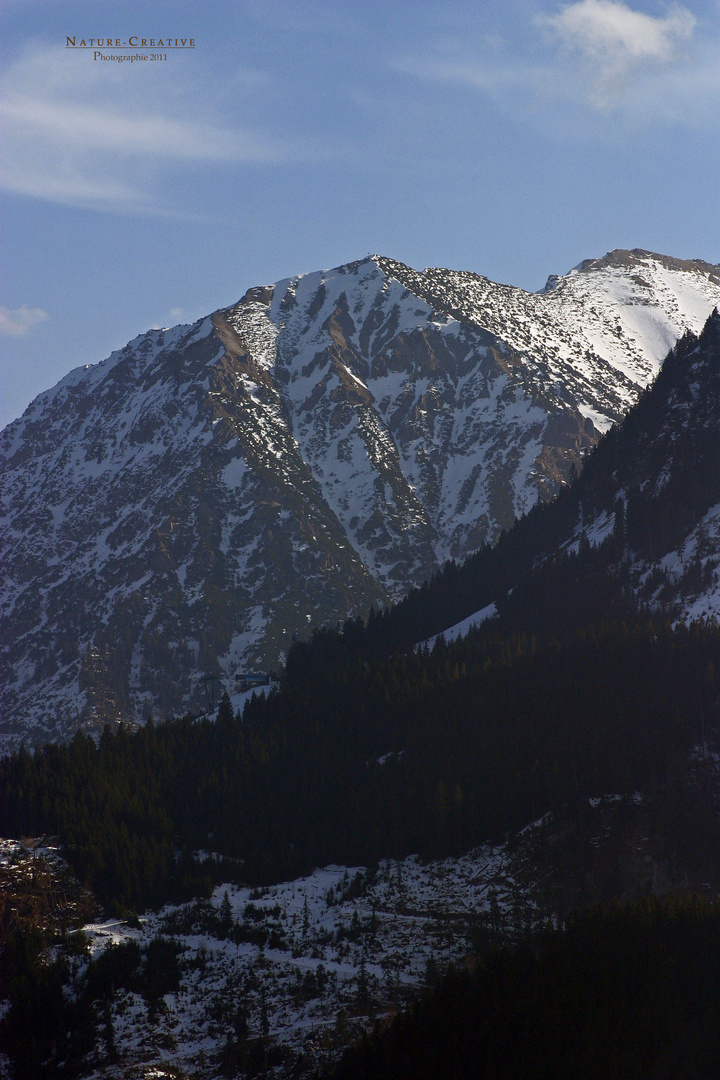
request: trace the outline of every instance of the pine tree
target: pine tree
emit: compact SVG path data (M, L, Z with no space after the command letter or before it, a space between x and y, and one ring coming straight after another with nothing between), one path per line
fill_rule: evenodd
M223 695L218 708L217 719L218 725L221 725L231 723L234 719L234 715L229 695L226 689Z
M220 906L219 917L219 930L221 939L225 938L229 935L232 928L233 921L232 916L232 909L227 888L224 892L223 899Z

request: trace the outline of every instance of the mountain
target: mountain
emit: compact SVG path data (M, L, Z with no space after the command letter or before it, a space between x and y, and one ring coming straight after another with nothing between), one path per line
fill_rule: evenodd
M79 722L208 708L214 678L231 687L238 673L279 664L295 636L379 606L429 578L447 559L459 559L496 538L535 503L554 498L599 438L651 383L669 346L688 329L697 331L720 298L720 266L680 261L636 250L582 263L534 295L469 273L432 269L421 272L380 256L250 290L237 304L190 325L145 333L97 365L74 370L2 432L2 733L7 747L24 738L65 738Z
M603 1076L621 1060L627 1075L647 1075L648 1061L666 1076L716 1075L720 1052L714 1015L720 861L720 622L691 620L698 597L711 604L720 567L715 526L720 497L720 316L716 310L699 334L686 333L671 351L653 385L596 446L577 479L459 567L452 564L392 608L292 645L277 693L250 701L241 717L225 696L215 716L107 732L0 759L0 835L34 837L32 854L10 840L0 845L0 874L7 888L5 964L11 1001L1 1029L23 1075L37 1076L61 1059L81 1076L116 1066L194 1069L225 1075L271 1068L311 1076L349 1040L349 1019L376 1034L345 1062L344 1076L416 1074L418 1061L447 1060L447 1046L469 1047L466 1075L476 1075L478 1060L532 1062L533 1070ZM476 983L470 999L437 995L397 1019L385 1039L375 1017L394 1013L411 989L432 981L451 959ZM411 648L423 631L487 605L479 631L427 648ZM509 1007L527 990L519 1027L485 1022L500 988ZM677 986L684 997L701 988L677 1024ZM106 909L91 922L89 888ZM404 1064L381 1062L394 1043ZM84 930L61 938L65 925Z

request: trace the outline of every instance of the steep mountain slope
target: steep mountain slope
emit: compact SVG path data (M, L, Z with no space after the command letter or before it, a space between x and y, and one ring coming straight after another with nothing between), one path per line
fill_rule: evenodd
M434 269L420 273L380 256L249 291L239 303L195 324L144 334L97 366L75 370L2 432L2 731L7 745L22 737L65 737L79 714L99 719L204 707L206 674L231 684L238 670L277 664L295 635L378 605L424 580L449 557L460 558L497 535L537 501L554 497L604 429L617 419L654 375L669 344L687 328L697 329L720 296L720 268L636 252L618 252L581 266L534 295L469 274Z
M209 319L197 325L143 336L96 368L72 373L55 390L37 400L19 423L5 431L9 465L4 486L7 514L4 542L4 685L26 690L19 700L47 719L48 704L60 731L66 721L59 709L74 706L80 692L102 715L133 715L147 696L148 706L171 708L195 694L199 673L217 670L217 653L224 654L229 671L250 642L264 641L267 653L276 656L307 624L309 610L324 621L384 596L345 539L335 516L326 505L281 416L276 394L261 387L233 387L234 427L225 407L229 361ZM311 603L303 609L295 604L300 581Z

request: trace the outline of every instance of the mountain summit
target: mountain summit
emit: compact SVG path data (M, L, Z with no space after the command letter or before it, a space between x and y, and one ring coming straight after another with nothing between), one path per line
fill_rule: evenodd
M2 729L6 740L67 737L80 715L99 720L204 707L208 676L232 686L238 673L278 664L293 637L399 597L442 565L494 540L538 501L553 498L597 441L652 381L666 352L686 330L698 331L720 298L720 266L680 261L636 250L585 262L533 294L473 274L432 268L421 272L380 256L249 290L238 303L188 326L148 331L97 365L76 370L38 398L1 435L2 483Z

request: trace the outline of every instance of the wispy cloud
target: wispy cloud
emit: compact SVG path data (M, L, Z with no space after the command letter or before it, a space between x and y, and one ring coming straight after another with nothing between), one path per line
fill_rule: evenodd
M446 44L444 48L434 50L433 55L403 55L392 58L390 64L396 71L414 76L423 80L448 83L478 91L491 98L498 99L526 90L543 74L542 69L527 68L490 55L467 55L466 46L459 43L456 48Z
M1 183L7 190L51 201L135 213L169 213L158 193L163 179L179 166L214 167L220 164L238 167L277 164L296 155L299 149L289 141L267 135L260 130L224 123L214 115L209 97L190 84L186 93L178 92L178 82L159 78L154 70L127 74L118 64L101 66L87 55L68 55L65 49L36 47L27 51L6 73L4 94L0 103L4 148Z
M38 308L29 308L23 305L15 310L0 305L0 335L14 337L23 337L30 331L32 327L48 319L48 313Z
M105 151L118 157L140 155L169 160L175 159L208 162L232 162L255 163L277 162L285 156L280 146L258 135L210 126L196 121L183 121L167 117L136 113L130 116L122 115L110 106L79 105L70 102L58 103L37 97L10 94L0 105L0 114L12 131L25 133L28 138L41 139L47 144L78 151Z

